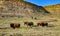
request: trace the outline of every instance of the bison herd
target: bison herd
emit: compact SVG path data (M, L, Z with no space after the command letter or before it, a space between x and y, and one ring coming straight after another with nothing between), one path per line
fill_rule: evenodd
M28 26L32 27L35 26L40 26L45 27L43 26L48 26L48 23L46 22L41 22L36 24L38 25L34 25L34 23L32 22L24 22L24 26L25 24L28 28ZM19 23L12 23L11 22L10 27L14 29L16 28L20 28L21 24Z

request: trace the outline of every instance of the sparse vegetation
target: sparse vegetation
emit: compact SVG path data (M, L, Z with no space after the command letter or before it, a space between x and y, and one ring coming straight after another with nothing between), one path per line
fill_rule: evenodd
M59 14L60 16L60 4L56 4L56 5L45 6L44 8L47 10L52 14L53 14L54 17L56 17L60 18Z
M45 10L42 6L37 6L37 5L28 2L23 2L23 3L21 1L23 1L23 0L9 0L10 1L6 0L6 1L2 2L3 4L0 5L0 36L60 36L60 18L56 18L57 16L56 17L52 17L52 16L48 15L47 14L49 14L49 13L47 13L48 11ZM37 25L37 22L39 22L40 20L52 20L53 19L59 20L55 22L48 22L48 27L41 27L41 26L38 26L36 27L35 26L31 28L24 25L24 23L25 21L34 22L34 25ZM21 25L20 28L13 29L10 27L10 23L13 23L13 22L19 22ZM54 9L53 7L49 7ZM6 16L6 18L4 18L4 16ZM17 18L17 17L21 17L21 18ZM12 3L11 1L13 1ZM19 3L18 1L20 1ZM47 14L45 14L46 12ZM55 16L54 14L53 16ZM12 17L11 19L10 17ZM48 9L48 6L47 9ZM1 17L1 16L3 16ZM18 16L16 17L16 16ZM3 18L2 17L3 17ZM8 17L9 17L9 18Z

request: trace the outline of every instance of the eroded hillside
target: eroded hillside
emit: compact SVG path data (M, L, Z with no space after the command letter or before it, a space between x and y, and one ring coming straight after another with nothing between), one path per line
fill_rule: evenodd
M12 16L10 17L16 16L29 17L35 17L36 16L49 14L50 13L41 6L36 5L29 2L18 0L0 0L0 15L2 16L6 16L4 15L8 16Z

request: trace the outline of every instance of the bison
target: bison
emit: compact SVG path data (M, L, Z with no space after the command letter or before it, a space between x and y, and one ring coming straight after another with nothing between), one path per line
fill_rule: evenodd
M20 24L18 23L12 23L11 22L10 27L14 29L16 28L20 28Z
M24 25L26 25L31 27L35 24L32 22L24 22Z
M37 23L37 26L43 26L41 27L48 26L48 23L44 22L40 22L42 23Z

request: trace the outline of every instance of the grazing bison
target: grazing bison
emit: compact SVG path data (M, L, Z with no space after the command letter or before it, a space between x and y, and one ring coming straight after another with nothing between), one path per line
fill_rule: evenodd
M42 22L41 23L37 23L37 26L43 26L41 27L48 26L48 23Z
M15 29L16 28L20 28L20 24L18 23L12 23L11 22L10 27Z
M35 24L32 22L24 22L24 25L26 25L31 27Z

